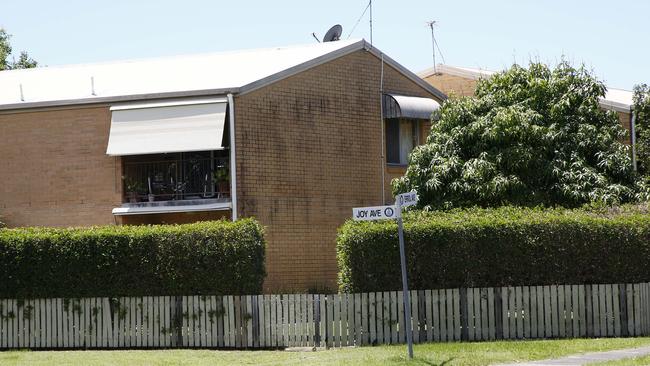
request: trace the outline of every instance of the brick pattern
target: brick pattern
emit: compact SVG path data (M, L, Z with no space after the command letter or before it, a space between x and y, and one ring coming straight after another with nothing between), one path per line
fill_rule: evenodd
M475 90L477 81L472 79L462 77L453 75L438 73L439 74L434 74L424 78L424 80L431 84L439 90L448 95L463 96L473 96Z
M115 222L111 210L121 203L120 182L121 171L119 158L110 157L105 154L110 126L110 117L108 106L100 107L52 110L6 114L0 114L0 171L3 179L0 185L0 214L9 226L77 226L107 224Z
M119 224L128 225L142 225L165 224L181 224L223 219L230 219L232 214L230 210L225 210L223 211L211 211L197 212L175 213L166 213L137 215L125 215L117 218Z
M255 216L265 225L268 242L266 291L302 291L310 289L335 289L337 272L335 245L336 229L351 216L352 207L382 204L381 169L387 170L387 182L390 175L381 156L382 148L380 102L380 81L381 61L365 51L358 51L248 94L235 98L239 211L241 216ZM385 64L384 91L432 98L428 92ZM390 182L385 185L385 195L390 198Z

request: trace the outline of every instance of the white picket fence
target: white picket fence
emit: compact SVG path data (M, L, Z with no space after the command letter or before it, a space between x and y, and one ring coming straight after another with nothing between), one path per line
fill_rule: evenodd
M175 296L63 299L0 299L0 349L23 348L40 349L65 348L271 348L301 346L323 346L332 347L403 343L405 339L405 324L402 292L391 291L353 294L302 294L235 296ZM626 284L574 285L425 290L411 292L411 310L414 342L513 339L637 336L650 334L650 283Z

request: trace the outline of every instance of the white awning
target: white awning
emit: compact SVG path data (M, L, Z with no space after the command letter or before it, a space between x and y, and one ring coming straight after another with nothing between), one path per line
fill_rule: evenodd
M440 104L433 99L420 97L407 96L392 94L384 94L383 100L384 114L384 118L404 118L423 119L430 120L432 113L440 108Z
M111 107L112 116L110 132L107 150L107 154L117 156L161 153L218 150L223 149L223 137L226 109L226 98L201 99L118 105Z

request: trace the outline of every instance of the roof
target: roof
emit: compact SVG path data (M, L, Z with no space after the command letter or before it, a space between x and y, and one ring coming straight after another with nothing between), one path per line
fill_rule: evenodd
M0 110L134 100L233 93L246 93L297 73L353 52L364 49L379 57L383 57L380 51L361 39L271 48L134 60L101 63L46 67L18 70L0 71ZM446 99L445 95L384 54L384 61L440 99Z
M629 113L633 106L633 92L628 90L611 88L607 88L605 97L600 100L601 107L605 109L609 109L621 112ZM477 79L489 77L497 72L489 70L474 68L459 67L441 64L438 64L435 69L435 72L445 74L452 75L475 80ZM434 74L434 68L430 68L417 73L421 78L425 78Z

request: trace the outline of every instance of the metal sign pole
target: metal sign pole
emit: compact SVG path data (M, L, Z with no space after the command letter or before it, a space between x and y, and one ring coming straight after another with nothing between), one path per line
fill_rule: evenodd
M406 326L405 326L409 358L412 359L413 355L412 328L412 324L410 308L411 301L410 300L410 294L408 288L408 284L406 266L405 249L403 231L403 224L401 212L401 201L399 198L396 203L397 205L397 217L398 229L399 243L401 266L404 304L405 314L405 320Z

